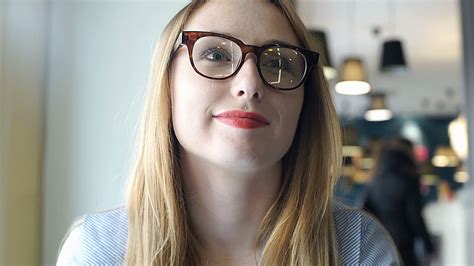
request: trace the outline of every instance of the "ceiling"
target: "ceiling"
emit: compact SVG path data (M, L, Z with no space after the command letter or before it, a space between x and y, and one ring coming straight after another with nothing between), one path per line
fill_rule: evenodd
M432 116L445 116L454 115L462 109L463 89L461 20L458 0L300 0L296 2L299 13L308 28L325 30L331 55L334 66L339 68L345 56L360 56L363 60L373 92L387 92L387 104L396 115L407 116L427 115ZM385 74L378 71L383 40L394 37L403 40L405 56L409 65L409 71L403 74ZM334 100L339 114L348 117L362 117L369 103L369 96L350 96L340 95L334 92ZM379 28L379 34L374 34L374 28ZM335 82L330 82L333 88Z

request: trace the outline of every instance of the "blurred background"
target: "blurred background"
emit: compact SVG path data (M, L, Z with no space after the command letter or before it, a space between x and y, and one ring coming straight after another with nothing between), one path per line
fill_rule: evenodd
M123 205L139 115L147 82L153 46L169 19L190 1L162 0L0 0L0 265L51 265L55 263L60 242L74 219L85 213L103 210ZM344 131L344 169L336 190L338 199L354 207L365 207L381 161L378 153L394 138L404 138L414 144L409 153L416 166L416 190L419 196L420 213L435 249L430 255L426 250L426 241L415 240L415 254L419 260L434 265L474 265L474 232L471 225L474 221L474 182L470 176L473 172L472 143L468 144L468 136L474 136L474 4L468 0L295 0L295 4L304 22L320 42L325 69Z

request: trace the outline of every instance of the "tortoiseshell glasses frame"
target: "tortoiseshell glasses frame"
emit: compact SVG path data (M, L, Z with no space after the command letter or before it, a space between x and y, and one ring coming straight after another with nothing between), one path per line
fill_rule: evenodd
M200 75L207 78L215 80L222 80L230 78L238 73L244 62L247 54L252 53L256 56L256 66L260 77L264 84L278 90L293 90L301 86L304 82L313 68L318 64L319 57L319 53L304 48L282 43L273 43L260 46L248 45L236 38L223 34L211 32L199 31L183 31L181 34L181 41L178 48L183 45L187 47L190 62L194 70Z

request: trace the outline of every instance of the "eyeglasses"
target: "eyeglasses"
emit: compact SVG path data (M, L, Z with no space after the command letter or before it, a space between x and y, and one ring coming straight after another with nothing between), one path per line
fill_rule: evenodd
M198 74L209 79L222 80L229 78L236 74L242 66L247 54L252 53L256 55L256 63L259 75L265 84L277 90L292 90L297 88L304 82L311 70L318 62L319 54L310 50L286 44L269 44L261 46L246 45L240 40L233 37L218 33L197 31L183 31L181 37L181 45L187 45L191 65Z

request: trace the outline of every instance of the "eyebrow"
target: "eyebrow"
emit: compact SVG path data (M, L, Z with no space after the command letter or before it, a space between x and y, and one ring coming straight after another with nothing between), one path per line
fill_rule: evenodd
M298 46L294 44L293 44L283 41L276 39L271 39L263 42L262 45L273 44L285 45L294 46ZM231 33L222 31L211 31L213 32L229 36L239 39L239 38L233 36Z
M290 44L290 43L275 39L270 39L272 40L269 40L263 43L265 44L263 45L268 44L278 44L282 45L297 46L294 44Z

